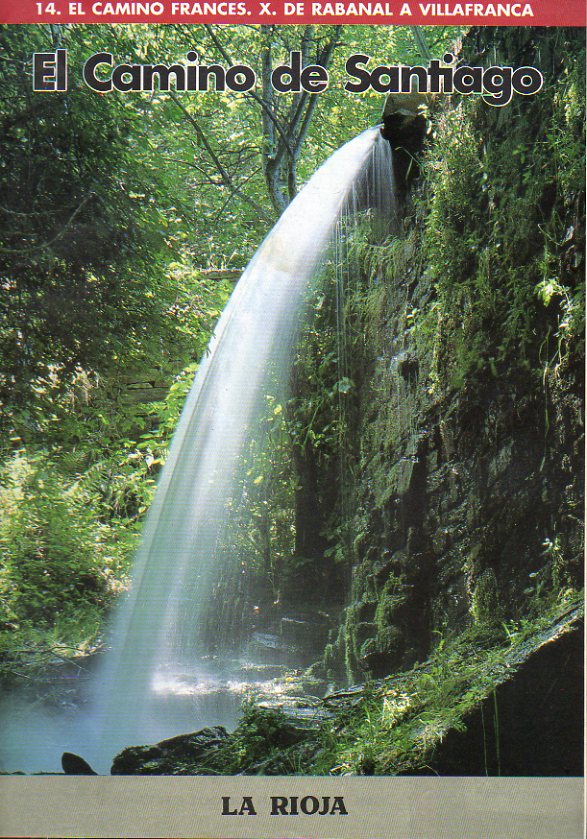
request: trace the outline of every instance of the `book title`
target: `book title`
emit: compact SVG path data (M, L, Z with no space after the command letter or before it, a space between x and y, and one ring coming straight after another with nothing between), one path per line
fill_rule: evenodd
M350 55L344 64L347 77L343 85L344 90L353 93L372 91L382 94L478 94L489 106L502 107L511 102L514 94L533 95L540 91L544 82L542 73L535 67L490 66L485 67L460 64L452 53L446 53L441 60L433 59L426 65L373 65L371 56L362 53ZM200 55L194 50L189 50L184 63L158 64L117 63L112 53L99 51L90 56L83 65L82 76L84 83L92 90L103 94L113 92L184 92L205 93L211 91L245 93L255 89L258 76L252 67L241 63L230 65L200 63ZM304 65L301 52L292 51L287 62L274 68L271 74L271 85L278 93L301 93L320 94L330 86L329 69L319 64ZM33 91L38 92L65 92L68 88L68 58L66 49L58 49L53 52L34 53L33 58Z

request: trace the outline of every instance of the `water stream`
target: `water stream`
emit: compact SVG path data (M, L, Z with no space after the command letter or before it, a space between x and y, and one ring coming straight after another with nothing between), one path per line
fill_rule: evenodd
M55 732L41 748L54 750L44 768L50 771L62 750L78 751L100 772L108 772L112 757L124 746L149 743L211 723L234 724L245 685L228 666L206 661L207 652L198 633L200 617L211 602L219 565L230 552L231 503L238 490L246 447L260 434L258 421L269 395L282 396L288 383L292 354L308 294L341 214L376 206L389 215L393 191L390 148L377 129L367 130L335 152L312 177L273 228L240 279L218 323L187 400L145 526L142 545L135 560L130 591L119 606L111 631L111 648L89 683L92 701L63 725L54 719L45 722ZM22 745L39 717L34 710L17 725L9 722L0 753L0 765L9 770L42 768L42 758L27 767Z

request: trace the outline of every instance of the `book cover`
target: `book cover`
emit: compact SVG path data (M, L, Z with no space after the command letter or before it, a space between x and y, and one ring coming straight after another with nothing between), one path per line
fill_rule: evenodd
M502 3L65 2L0 4L0 426L0 719L0 836L421 839L581 836L583 825L584 725L584 567L585 9L579 2Z

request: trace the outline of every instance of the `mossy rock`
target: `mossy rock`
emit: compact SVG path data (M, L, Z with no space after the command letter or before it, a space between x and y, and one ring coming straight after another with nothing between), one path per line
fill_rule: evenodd
M485 569L479 576L475 582L473 590L471 605L471 613L476 624L480 624L493 625L502 621L503 617L503 608L500 601L498 584L495 572L491 569Z
M111 775L153 774L157 775L176 774L195 774L199 763L212 752L217 751L226 741L229 736L225 728L221 726L209 727L194 733L177 736L160 742L155 745L131 747L123 750L114 759L111 770Z

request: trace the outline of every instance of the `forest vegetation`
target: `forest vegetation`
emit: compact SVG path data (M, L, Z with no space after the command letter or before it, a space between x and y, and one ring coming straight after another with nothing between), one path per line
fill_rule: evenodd
M287 736L289 720L248 706L228 749L198 771L272 771L260 740L290 754L273 771L363 772L424 771L433 745L497 690L504 670L521 664L567 613L576 621L582 599L582 383L584 355L584 35L577 30L506 30L343 26L72 26L0 27L0 660L0 675L7 684L36 679L54 660L93 654L102 648L107 615L125 586L147 509L189 386L233 283L284 208L331 151L382 117L383 97L343 91L344 58L357 51L389 63L418 63L424 43L432 55L463 47L469 60L538 65L545 70L545 90L537 97L518 97L506 109L490 109L475 97L440 97L425 111L425 128L405 177L401 224L383 244L359 225L352 242L353 277L342 313L350 352L344 370L338 357L340 318L320 290L313 300L314 316L298 347L289 402L267 408L269 451L257 455L251 470L249 515L241 527L241 557L248 569L247 603L292 605L312 580L315 613L327 611L331 621L302 690L368 683L359 705L343 697L335 718L312 743ZM68 48L70 66L103 48L129 61L181 60L193 48L209 63L242 60L256 68L260 85L248 94L92 94L75 75L66 94L32 94L30 56L59 46ZM270 70L293 50L331 69L332 85L321 95L275 93L268 83Z
M349 48L412 57L416 48L409 31L382 28L340 27L82 26L2 26L1 181L0 188L2 288L0 397L2 438L1 593L5 665L19 670L12 656L27 662L54 647L83 650L99 642L103 613L125 582L137 535L188 386L234 280L282 210L321 161L353 134L356 126L376 123L382 108L381 97L351 97L334 89L319 97L278 95L267 86L267 73L295 47L311 61L340 63ZM33 52L67 47L70 66L80 66L89 55L105 49L130 62L177 60L197 46L202 60L247 60L256 65L263 87L246 95L208 93L204 96L91 94L74 73L68 94L42 95L32 93L30 69ZM123 402L124 385L151 377L167 390L163 400Z

